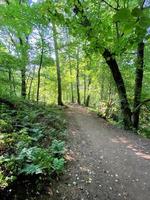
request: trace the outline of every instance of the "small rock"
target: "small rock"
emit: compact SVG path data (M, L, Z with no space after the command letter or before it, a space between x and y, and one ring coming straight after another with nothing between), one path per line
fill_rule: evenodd
M74 186L78 184L74 181L73 184Z
M110 190L112 190L112 187L109 187Z

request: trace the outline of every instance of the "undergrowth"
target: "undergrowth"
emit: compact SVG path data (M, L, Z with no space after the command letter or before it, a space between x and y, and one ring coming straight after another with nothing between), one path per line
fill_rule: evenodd
M57 107L53 106L45 106L41 104L37 104L29 102L23 101L15 101L14 107L10 109L10 107L4 104L0 105L0 190L1 192L11 188L20 178L24 181L29 178L36 177L36 181L39 180L49 181L50 177L57 176L63 171L65 162L64 158L65 148L66 123L64 119L63 113L61 109Z

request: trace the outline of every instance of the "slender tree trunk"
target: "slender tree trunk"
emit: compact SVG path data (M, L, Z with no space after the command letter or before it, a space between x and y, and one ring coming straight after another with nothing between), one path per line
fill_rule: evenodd
M84 105L86 105L86 99L87 93L86 95L87 91L86 78L87 78L85 72L85 65L84 68Z
M86 100L85 106L88 107L89 107L90 99L90 95L88 93Z
M79 68L79 47L77 50L77 54L76 57L77 55L76 59L77 63L76 64L76 80L77 94L77 101L79 105L81 104L80 97L80 86L79 73L80 73Z
M21 96L24 98L26 98L26 70L25 63L21 70ZM19 38L19 40L21 48L23 48L23 42L22 38ZM23 59L25 55L23 54L25 53L22 49L22 59Z
M144 65L144 48L145 46L143 40L142 41L138 43L137 54L136 72L135 81L134 98L133 113L133 126L137 131L139 127L140 105L141 101L142 85L143 81ZM145 2L146 2L146 0L142 0L144 1L141 1L140 6L141 11L143 10ZM139 16L137 20L141 19L140 18Z
M35 72L35 67L33 70L33 74L30 81L28 95L28 99L29 101L31 97L31 93L32 85L33 81Z
M25 72L26 74L26 68L24 67L21 71L21 95L24 99L26 96L26 77Z
M40 75L43 61L43 56L44 48L42 43L42 47L40 59L40 63L38 71L38 77L37 90L37 103L39 101L40 87L40 77L41 73Z
M15 79L13 74L12 72L13 85L13 91L15 95L17 95L16 92L16 88Z
M85 104L86 107L89 107L90 100L90 96L89 92L90 86L92 82L92 80L90 76L89 79L87 90L88 95L87 96Z
M74 103L74 94L73 89L73 85L72 79L70 85L71 93L71 102ZM70 74L71 80L72 78L72 69L70 57L69 55L69 66Z
M116 60L112 54L108 49L105 49L103 53L103 57L105 58L106 62L108 65L110 69L112 74L117 87L118 92L120 101L121 109L123 118L124 126L125 129L132 129L131 112L131 110L128 101L126 93L126 90L124 82L120 71L117 63Z
M28 100L30 100L31 92L33 80L33 77L32 77L30 82L28 95Z
M139 125L139 119L140 111L140 107L137 109L136 109L141 102L141 98L142 86L143 79L144 63L144 42L140 42L138 45L137 55L137 59L136 74L135 81L134 98L133 115L133 125L136 130L138 129Z
M57 32L55 24L53 22L52 26L53 32L54 46L55 52L56 64L57 76L58 92L58 97L57 102L58 100L58 105L63 105L62 98L62 91L61 78L60 67L59 56L58 49L57 36Z

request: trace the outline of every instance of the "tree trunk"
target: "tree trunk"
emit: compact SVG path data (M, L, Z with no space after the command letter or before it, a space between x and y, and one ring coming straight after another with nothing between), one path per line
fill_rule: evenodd
M38 78L37 91L37 104L39 100L40 86L40 74L42 66L43 60L43 54L44 50L43 43L42 41L42 47L40 59L40 63L38 71Z
M124 126L125 129L132 129L131 112L131 110L128 101L126 93L126 90L124 82L120 71L117 63L116 60L112 54L108 49L105 49L103 53L103 56L110 69L113 76L114 80L115 81L119 96L121 108L123 118Z
M31 97L31 93L32 85L33 81L35 72L35 68L34 66L33 73L33 74L30 81L28 95L28 99L29 101Z
M84 68L84 105L86 105L86 99L87 93L86 95L87 91L86 78L87 78L85 72L85 65Z
M77 93L77 101L79 105L81 104L80 97L80 86L79 73L80 73L79 70L79 49L77 49L77 53L76 57L77 55L76 60L77 61L76 68L76 79Z
M12 81L13 87L13 91L15 95L17 95L16 92L16 88L15 79L13 73L12 74L12 79L13 83Z
M26 68L24 65L21 70L21 96L24 98L26 98ZM21 48L23 47L23 42L22 38L19 38L19 40ZM22 52L22 60L23 58L25 55L24 56L24 51L22 50L21 54Z
M71 93L71 102L74 103L74 98L73 85L72 80L71 81L70 85ZM70 55L69 56L69 66L70 74L71 80L72 78L72 68L71 64Z
M87 96L85 104L86 107L89 107L90 99L89 89L92 81L91 77L89 77L89 80L87 90L88 95Z
M26 71L25 66L21 71L21 95L24 99L26 96L26 74L25 76Z
M57 102L58 100L58 105L63 105L62 98L62 91L61 80L60 65L59 58L58 49L57 36L57 32L55 24L54 23L52 24L53 34L54 46L55 52L56 64L57 76L58 92L58 97Z
M30 100L31 90L32 89L33 77L32 77L30 82L28 95L28 100Z
M142 87L144 66L144 42L140 42L138 45L137 56L137 60L136 73L135 82L134 97L133 114L133 125L136 130L138 129L139 125L139 119L140 111L140 107L137 109L136 109L141 102L141 97Z

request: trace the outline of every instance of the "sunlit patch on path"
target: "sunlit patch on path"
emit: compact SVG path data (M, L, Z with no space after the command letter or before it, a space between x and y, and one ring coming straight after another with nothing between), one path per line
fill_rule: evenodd
M121 137L117 136L116 138L111 138L111 141L115 143L121 144L125 144L125 147L128 149L132 150L135 154L136 155L147 160L150 160L150 154L149 152L145 152L143 148L142 147L131 143L131 141L125 137Z

